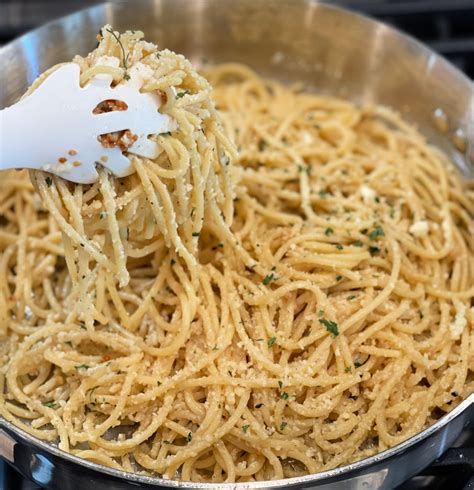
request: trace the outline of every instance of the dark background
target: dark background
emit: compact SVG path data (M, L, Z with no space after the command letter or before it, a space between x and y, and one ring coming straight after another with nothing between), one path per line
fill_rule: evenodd
M430 46L453 62L470 77L474 79L474 0L334 0L327 3L337 4L379 19L412 35ZM0 0L0 45L27 31L50 20L100 2L99 0Z

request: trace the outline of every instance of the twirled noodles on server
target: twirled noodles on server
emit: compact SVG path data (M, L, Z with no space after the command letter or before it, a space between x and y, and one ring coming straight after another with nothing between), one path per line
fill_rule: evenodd
M244 65L226 64L210 69L204 80L183 57L144 41L140 32L115 33L109 26L101 30L98 48L85 58L77 57L84 83L96 74L111 73L115 83L126 83L135 71L149 74L141 89L160 93L164 102L161 111L177 120L179 128L170 134L155 136L163 151L155 161L129 155L137 173L118 180L101 168L98 184L74 185L40 171L30 174L38 196L26 173L3 175L0 184L0 251L1 415L34 436L81 457L114 468L192 481L245 481L275 479L322 471L369 456L396 444L427 427L473 391L474 347L472 298L474 293L473 186L461 178L449 160L393 111L379 107L360 107L333 97L320 96L264 80Z

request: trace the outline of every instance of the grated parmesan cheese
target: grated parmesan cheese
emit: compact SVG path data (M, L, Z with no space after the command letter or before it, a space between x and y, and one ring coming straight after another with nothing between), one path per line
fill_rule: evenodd
M453 340L459 339L463 331L467 324L467 320L465 315L466 313L466 305L461 302L457 300L454 303L456 310L456 312L454 320L449 326L451 337Z
M414 222L410 227L409 230L410 234L411 234L416 237L423 237L427 236L429 229L428 221L422 220Z
M363 201L365 205L371 204L374 200L376 196L376 192L371 188L365 185L363 185L360 189L360 191Z

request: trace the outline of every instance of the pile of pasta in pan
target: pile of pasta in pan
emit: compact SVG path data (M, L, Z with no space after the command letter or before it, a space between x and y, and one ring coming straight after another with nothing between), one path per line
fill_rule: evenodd
M264 80L244 65L226 64L209 69L204 78L181 56L144 41L140 32L117 33L107 26L100 33L98 47L85 58L77 57L83 83L98 74L110 74L116 84L127 83L137 69L146 74L141 90L159 93L164 103L160 110L178 122L176 132L154 136L162 151L155 160L129 155L136 172L119 180L101 167L97 184L76 185L44 172L6 174L0 180L0 415L34 436L73 454L116 469L198 482L271 480L318 472L367 457L397 444L429 426L473 391L474 339L472 298L474 294L474 187L457 173L449 159L391 110L380 107L358 107L349 102Z

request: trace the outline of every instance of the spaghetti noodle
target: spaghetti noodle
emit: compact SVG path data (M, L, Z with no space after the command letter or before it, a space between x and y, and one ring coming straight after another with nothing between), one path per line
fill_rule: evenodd
M248 68L230 63L208 71L207 82L183 58L141 40L141 32L118 34L104 27L98 48L86 58L78 58L84 83L96 74L111 73L116 83L124 83L137 62L153 69L142 89L161 92L166 101L161 110L179 121L178 131L156 138L163 150L156 161L133 157L136 175L116 180L101 169L98 184L74 186L38 171L31 176L39 198L25 173L5 175L0 182L0 251L1 415L31 434L83 458L118 469L192 481L232 482L276 479L322 471L375 454L421 431L474 391L474 312L473 187L459 176L449 160L392 111L379 107L358 107L344 100L311 94L262 79ZM103 64L106 56L120 59L116 66Z

